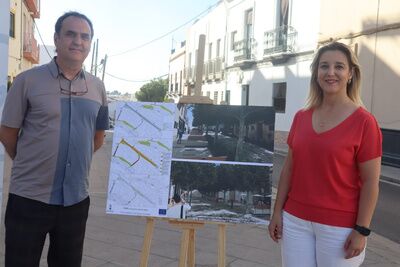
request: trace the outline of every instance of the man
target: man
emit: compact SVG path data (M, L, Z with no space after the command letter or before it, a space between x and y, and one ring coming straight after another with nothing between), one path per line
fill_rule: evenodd
M178 194L174 194L173 198L172 199L174 204L167 209L167 217L170 218L179 218L184 219L186 218L186 214L191 208L191 206L185 202L184 198L182 197Z
M46 235L49 234L50 245L47 258L48 266L66 266L70 267L81 266L84 236L89 207L88 184L88 176L93 152L100 148L103 143L105 130L109 127L107 102L104 85L99 79L82 70L82 65L90 50L93 33L92 23L85 15L75 12L67 12L56 21L54 39L57 55L49 64L37 67L21 73L15 80L7 96L2 117L0 131L0 139L9 155L13 160L8 201L5 218L5 266L39 266L40 259Z

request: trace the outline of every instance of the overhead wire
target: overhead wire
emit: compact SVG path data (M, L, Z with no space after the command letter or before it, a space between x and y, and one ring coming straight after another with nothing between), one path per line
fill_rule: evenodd
M160 79L166 76L168 76L168 74L165 74L151 79L143 80L131 80L119 77L116 76L109 73L105 72L105 74L116 79L128 82L136 83L140 83L149 82L155 80Z
M208 7L208 8L189 20L179 26L168 32L160 36L140 45L131 49L126 50L126 51L114 54L108 56L108 58L122 55L144 47L165 37L176 31L202 16L203 15L209 12L211 9L219 4L218 0L216 3ZM121 80L122 81L136 83L140 83L149 82L155 79L156 79L167 76L169 74L166 74L156 77L152 79L144 80L132 80L124 78L122 78L106 72L105 74L115 79Z
M151 40L140 45L122 52L110 55L108 58L122 55L144 47L165 37L176 31L202 16L203 15L209 12L211 9L219 4L219 0L216 3L208 7L208 8L189 20L170 31L158 37ZM168 75L169 74L166 74L156 77L152 79L142 80L132 80L119 77L109 73L105 72L105 74L113 78L123 81L137 83L142 83L151 81L155 79L159 79ZM34 24L39 36L45 50L49 57L51 58L51 56L48 50L46 45L45 45L39 29L35 21L34 20ZM98 64L100 65L94 66L97 68L101 66L103 64Z
M39 29L34 19L33 22L37 31L38 34L43 46L44 47L46 52L49 57L49 58L53 58L52 57L49 52L46 45L45 45Z
M210 6L205 10L188 21L170 31L158 37L147 42L142 44L135 47L122 52L110 55L109 58L112 57L119 56L139 49L146 46L163 38L167 36L185 26L198 18L203 15L209 12L211 9L219 4L219 1L214 4Z

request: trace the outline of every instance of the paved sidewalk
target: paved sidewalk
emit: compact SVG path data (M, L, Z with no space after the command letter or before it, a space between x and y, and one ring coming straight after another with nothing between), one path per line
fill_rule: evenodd
M145 218L126 216L107 215L105 211L108 173L111 143L108 138L106 145L95 155L92 168L90 181L91 199L91 205L87 228L84 251L83 267L106 267L139 266L140 257L146 222ZM226 247L227 267L280 267L280 247L270 240L267 235L266 227L246 225L229 225L227 229ZM181 234L180 230L171 226L168 222L157 220L155 225L148 267L169 267L178 266ZM391 267L400 266L400 245L373 233L369 240L366 259L362 267ZM217 258L218 230L216 225L207 225L197 231L196 250L196 267L217 267ZM0 266L4 266L4 227L2 223L1 227L0 256ZM42 266L47 266L46 262L47 246L42 256ZM8 187L8 179L6 174L4 187L6 192ZM6 173L9 172L9 161L6 165ZM3 214L5 208L3 200Z

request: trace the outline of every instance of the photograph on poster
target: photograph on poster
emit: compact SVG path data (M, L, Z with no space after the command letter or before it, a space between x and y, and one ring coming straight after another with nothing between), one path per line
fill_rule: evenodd
M199 104L151 103L136 102L119 102L115 111L115 121L106 213L198 220L238 223L265 224L270 212L271 192L271 177L273 160L274 126L274 109L270 107L230 106L218 106Z
M250 165L240 164L226 164L214 163L173 161L171 173L171 191L167 213L167 217L182 219L232 223L255 224L267 224L269 218L271 206L271 191L272 165L267 166L259 164Z
M214 161L249 162L272 163L273 156L274 134L274 127L275 113L273 107L245 106L233 106L197 104L178 104L178 115L175 119L176 138L174 142L172 156L174 160L196 161L201 160Z

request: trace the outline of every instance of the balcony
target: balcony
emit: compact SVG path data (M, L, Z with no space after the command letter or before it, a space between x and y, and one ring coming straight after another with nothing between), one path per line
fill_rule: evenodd
M222 79L223 75L222 65L223 59L221 58L217 58L215 59L214 70L214 76L215 80L219 80Z
M273 54L282 53L291 54L295 52L295 45L297 37L297 31L291 26L286 25L264 33L264 56L269 56Z
M249 39L244 39L240 41L234 43L234 61L238 63L239 63L240 67L243 68L248 68L252 66L255 62L255 52L257 47L257 43L255 39L251 38Z
M205 79L210 81L211 80L214 78L214 60L208 60L210 61L206 62L205 67Z
M28 10L31 14L33 18L40 18L40 0L25 0L26 5Z
M188 66L185 70L185 84L187 85L191 85L189 84L193 85L195 80L195 76L196 68L193 66L189 67Z
M23 50L23 54L24 58L34 64L38 64L39 62L39 50L37 42L32 33L26 33L24 36Z

